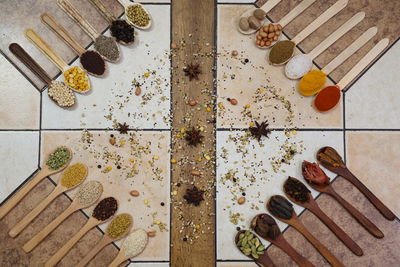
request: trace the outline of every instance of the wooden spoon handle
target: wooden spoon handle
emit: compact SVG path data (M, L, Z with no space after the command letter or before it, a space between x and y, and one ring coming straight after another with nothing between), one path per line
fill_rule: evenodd
M319 55L329 47L340 38L351 29L364 19L365 15L365 12L358 12L358 13L348 20L336 30L336 31L331 34L316 47L309 53L308 52L308 56L312 59L316 58Z
M50 174L49 172L44 169L43 169L38 172L37 172L33 178L32 178L21 188L5 203L0 207L0 219L1 219L12 209L32 190L35 186L47 176Z
M286 240L283 236L282 233L273 244L279 247L280 248L289 256L300 266L308 267L312 267L315 266L304 257L297 252Z
M79 56L83 54L85 50L67 31L67 30L58 23L55 18L50 15L46 13L43 13L41 17L43 23L46 25L74 50Z
M305 10L312 4L317 0L304 0L294 8L278 22L282 27L284 27L288 24Z
M69 15L94 41L99 35L98 33L95 29L80 13L68 0L58 0L57 2L61 9Z
M297 217L296 217L291 225L296 229L314 246L319 252L331 265L335 267L338 266L344 267L344 265L326 248L319 240L314 237L300 221Z
M259 259L256 260L257 263L260 264L265 267L276 267L276 266L271 259L267 253L267 251L265 251L265 253L260 256Z
M380 41L351 69L337 84L343 91L347 85L348 86L350 82L360 74L360 72L364 70L389 44L389 40L390 39L386 38ZM391 212L387 213L386 215L382 213L382 210L380 210L383 215L388 219L390 220L394 220L396 216ZM388 217L385 216L388 215Z
M267 13L272 9L280 2L282 1L280 0L268 0L264 5L260 7L263 10ZM128 0L123 0L126 1L130 1Z
M92 217L91 217L83 227L61 248L46 262L44 266L46 267L55 266L70 250L86 233L100 223L101 222L97 220Z
M87 265L93 257L94 258L99 252L99 251L103 249L104 247L112 242L112 239L110 238L106 235L103 236L103 237L89 253L80 261L76 267L83 267Z
M302 31L293 38L292 40L295 44L299 44L302 41L314 31L324 24L327 21L335 15L340 11L347 5L348 1L349 0L338 0L337 2L324 12L317 18L312 22Z
M315 214L336 236L355 254L358 256L362 256L363 254L361 247L359 247L357 243L340 228L335 222L322 211L318 205L316 205L311 208L308 209Z
M329 186L330 190L327 192L331 195L334 196L339 203L360 223L365 229L373 235L378 238L383 238L384 234L380 231L380 229L367 218L353 206L339 195L332 187L333 186Z
M43 69L20 45L16 43L12 43L11 45L10 43L9 49L20 61L46 84L50 84L52 80L49 76Z
M117 267L122 263L127 260L127 258L124 253L123 251L120 251L117 256L108 266L109 267Z
M101 0L89 0L96 8L103 17L110 23L111 23L116 20L116 18L104 5Z
M30 41L44 54L62 71L65 71L68 67L68 66L62 58L57 54L54 51L34 30L30 29L26 30L25 34Z
M358 38L337 56L327 65L321 70L325 73L328 74L330 73L361 48L377 33L377 27L371 27L366 31Z
M67 189L59 184L55 188L42 202L31 211L21 220L9 231L9 235L14 238L15 237L23 230L25 229L25 227L29 225L29 223L33 221L46 207L58 196L63 192L67 190Z
M33 249L41 242L53 231L68 217L74 212L80 208L73 202L72 202L70 206L62 213L37 234L22 247L25 252L29 252Z
M118 0L119 3L125 8L133 4L134 3L129 0ZM273 0L276 1L278 0Z

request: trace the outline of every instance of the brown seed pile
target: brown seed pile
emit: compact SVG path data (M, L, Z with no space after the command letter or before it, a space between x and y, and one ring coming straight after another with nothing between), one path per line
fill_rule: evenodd
M70 87L68 87L65 83L57 81L52 81L48 89L48 94L50 98L56 102L59 106L64 107L70 107L74 105L75 101L75 96L73 92Z
M86 177L87 173L87 166L81 163L76 163L76 164L69 166L63 173L61 177L61 183L64 187L68 188L72 188L76 186L82 182Z
M286 181L284 185L284 190L286 194L293 198L297 201L304 203L309 201L309 194L310 192L306 186L301 182L295 178L289 177Z
M97 181L90 181L82 186L75 196L77 200L83 207L87 207L91 205L96 202L99 198L103 191L103 188L101 183Z
M123 236L130 228L132 224L133 220L130 214L121 214L111 221L110 225L106 228L106 233L109 237L113 239L117 239Z
M116 199L112 197L107 197L99 202L96 206L94 210L93 209L92 217L96 218L97 220L104 221L112 217L116 212L118 208L118 203Z
M271 24L261 27L256 36L256 44L261 47L268 47L278 40L282 32L282 26L279 24Z

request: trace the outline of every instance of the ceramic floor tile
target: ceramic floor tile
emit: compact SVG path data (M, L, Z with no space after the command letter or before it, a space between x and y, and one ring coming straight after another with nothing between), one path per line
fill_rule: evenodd
M2 186L0 188L0 203L6 199L8 195L12 192L36 170L38 165L39 134L38 132L22 132L4 131L0 133L0 139L1 155L0 160L3 173L0 178Z
M255 47L253 36L242 35L236 30L235 19L249 6L245 5L219 5L218 10L218 52L222 55L218 56L218 81L217 85L218 95L218 103L222 103L224 107L218 109L218 127L228 128L232 127L237 128L248 127L250 121L268 119L272 127L342 128L342 102L333 110L324 114L316 112L312 105L313 97L303 97L297 91L297 81L290 80L285 77L283 66L278 67L269 65L265 58L270 50L262 50ZM226 98L235 98L239 101L235 107L228 102ZM232 50L237 50L239 55L236 59L230 55ZM260 93L259 88L269 88ZM245 108L245 104L250 104L250 108ZM250 62L245 63L246 59ZM330 80L327 84L331 84Z
M142 262L138 263L131 263L127 266L132 267L168 267L171 265L168 263L145 263Z
M400 108L399 104L400 98L398 92L398 73L389 70L398 70L400 65L397 59L400 57L400 44L398 41L393 47L356 82L346 93L346 128L358 128L379 129L388 128L395 129L400 129L400 117L395 114L400 114Z
M170 33L169 5L150 5L146 6L154 16L154 28L149 32L142 31L138 33L136 44L128 47L120 46L122 56L117 64L108 64L108 72L104 78L89 77L93 88L90 92L84 95L77 95L77 103L73 110L61 109L45 95L43 99L43 122L42 127L46 129L85 128L112 128L116 120L121 123L125 122L132 128L149 128L165 129L169 127L170 93L170 66L169 53ZM136 96L134 83L139 82L142 92L140 96ZM143 75L150 71L150 75L147 79Z
M36 89L5 57L1 55L0 58L0 70L1 74L0 79L1 96L0 105L0 129L39 129L40 109L40 93Z
M218 262L217 265L217 267L248 267L254 267L258 266L258 265L252 262Z
M218 131L217 136L217 236L218 259L227 259L231 260L246 259L237 249L232 241L236 232L236 227L248 228L251 220L256 214L266 212L265 201L274 194L283 194L282 183L290 175L302 179L301 170L302 160L315 161L315 153L320 147L328 145L335 147L341 154L343 150L343 139L342 132L300 131L287 137L283 132L272 131L270 138L262 140L263 146L260 146L256 140L252 138L249 141L244 132L238 132ZM298 151L289 162L290 164L283 163L281 168L277 168L277 173L272 168L279 165L270 162L280 162L285 151ZM246 195L246 204L238 206L236 200L241 196L243 191ZM295 206L296 213L302 212L302 207ZM230 222L237 216L237 224ZM285 224L278 222L283 231ZM315 191L311 190L313 195L317 195Z
M347 161L348 167L366 186L394 212L398 216L400 216L400 203L398 200L398 195L400 184L398 177L399 162L400 154L400 132L349 132L346 133L346 139Z
M170 176L169 165L169 156L170 132L154 132L148 131L130 132L130 135L121 135L115 132L109 132L95 131L90 133L77 131L61 132L43 132L43 153L50 151L60 144L64 144L70 147L74 152L73 162L82 162L88 165L89 171L87 181L97 180L103 183L103 197L112 195L120 202L119 213L128 212L134 217L134 228L142 228L148 231L157 231L156 237L150 239L146 250L135 259L140 260L153 261L169 260L169 187ZM140 196L135 198L130 195L131 189L140 191ZM110 145L109 140L111 134L115 135L116 145ZM75 194L78 188L68 193L72 198ZM51 177L58 182L60 174ZM105 173L105 167L112 167L111 171ZM92 207L86 210L87 214L91 214ZM105 229L108 223L104 223L100 228ZM167 228L161 231L162 225ZM160 224L154 223L160 220ZM121 241L116 242L119 246Z

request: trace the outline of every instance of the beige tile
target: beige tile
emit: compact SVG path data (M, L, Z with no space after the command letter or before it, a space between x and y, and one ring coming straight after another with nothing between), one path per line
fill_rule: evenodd
M347 156L348 168L382 201L398 216L400 215L400 203L398 199L398 195L400 186L400 180L398 176L400 152L400 132L383 132L376 131L372 132L346 132L347 152Z
M258 266L258 265L252 262L218 262L217 265L217 267L253 267Z
M219 108L218 117L218 127L248 127L250 120L263 120L268 119L272 127L338 128L342 127L342 102L333 110L324 114L316 112L312 105L313 97L303 97L297 91L297 81L290 80L285 77L283 66L278 67L269 65L265 58L270 50L261 50L255 47L252 35L248 36L240 34L237 30L235 20L249 5L219 5L218 10L218 52L222 55L218 56L218 103L223 103L224 108ZM257 94L257 88L268 87L277 90L278 96L272 97L271 93L266 91L261 94ZM226 98L235 98L239 101L235 107L228 102ZM280 95L290 102L290 110L280 99ZM239 51L239 57L233 58L230 54L233 49ZM250 108L245 111L245 104L250 104ZM249 60L248 64L243 63L245 59ZM293 114L293 118L287 118ZM332 83L327 81L327 85Z
M4 56L0 56L0 87L1 91L0 110L0 129L39 129L40 111L40 93Z
M153 261L169 260L169 230L160 232L159 225L151 225L158 220L169 229L169 178L169 132L134 132L129 135L121 135L115 132L106 132L94 131L90 144L81 142L82 132L77 131L61 132L44 132L42 146L44 154L58 145L64 144L70 147L74 152L73 162L83 162L89 166L89 174L87 180L97 180L102 182L104 190L103 196L113 196L120 202L119 213L128 212L134 217L134 228L142 228L148 231L157 230L156 237L150 239L146 250L135 259L140 260ZM112 146L109 142L110 134L114 134L118 145L123 138L127 143L122 147ZM129 195L131 189L140 191L140 196L135 198ZM106 166L111 166L112 170L107 173L102 172ZM138 172L134 177L127 178L128 173ZM51 177L57 181L61 174ZM67 194L74 196L76 189ZM108 224L106 223L100 227L104 230ZM91 214L91 207L85 211ZM160 206L163 201L165 206ZM155 156L160 157L155 160ZM96 167L101 164L101 168Z

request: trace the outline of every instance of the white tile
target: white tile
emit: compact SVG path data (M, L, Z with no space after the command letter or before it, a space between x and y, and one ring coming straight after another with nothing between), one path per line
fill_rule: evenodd
M387 53L364 74L346 93L346 128L370 128L374 129L391 128L400 129L400 104L399 83L400 63L398 59L400 58L400 44L398 41Z
M254 3L257 1L253 0L218 0L218 3Z
M39 142L39 132L20 132L4 131L0 133L0 146L1 150L0 161L0 166L2 170L2 173L0 177L0 203L37 169L38 164Z
M138 263L132 263L127 266L131 267L168 267L171 265L168 263L147 263L142 262Z
M289 139L288 144L297 144L297 150L301 151L301 144L307 149L294 156L289 165L284 163L281 170L274 172L271 165L271 157L281 158L281 146L288 140L283 131L272 132L270 138L262 140L263 148L252 138L248 141L239 141L248 139L239 139L235 142L231 140L242 137L247 133L241 132L218 131L217 136L217 247L217 259L226 260L248 259L236 248L233 240L236 233L236 227L248 228L251 220L257 214L267 212L265 206L267 199L274 194L283 194L282 185L289 175L304 181L301 174L301 164L303 160L316 161L315 154L320 147L329 145L336 148L342 155L343 151L343 133L339 131L299 131ZM241 189L230 181L222 182L226 174L236 172L235 177L246 194L246 204L238 206L234 197L241 197ZM230 212L239 213L244 220L235 225L230 222ZM304 209L295 205L295 210L298 214ZM282 231L286 225L278 221ZM327 171L330 177L335 178L333 174ZM311 190L312 194L316 195L317 191ZM250 181L253 176L256 181Z
M256 263L252 262L218 262L217 265L217 267L257 267L258 265Z
M120 46L122 56L117 64L108 63L108 73L102 78L89 77L93 88L87 95L77 95L77 105L72 111L59 108L46 96L43 100L43 128L47 129L58 128L112 128L114 119L120 122L125 122L132 128L155 128L164 129L169 128L170 94L170 62L168 53L170 44L170 5L150 5L145 7L152 13L154 20L154 27L148 32L139 30L136 43L131 46ZM136 77L139 82L146 82L141 86L142 92L141 97L134 94L135 88L131 83ZM156 71L155 75L151 74L149 78L144 78L143 73ZM143 97L152 95L146 104L141 104ZM112 119L104 119L108 114L113 114ZM156 84L156 78L160 78L160 85ZM122 102L124 107L119 108ZM73 64L79 64L79 60Z
M0 129L39 129L40 111L40 93L4 56L0 56L0 88L1 92L0 109Z

